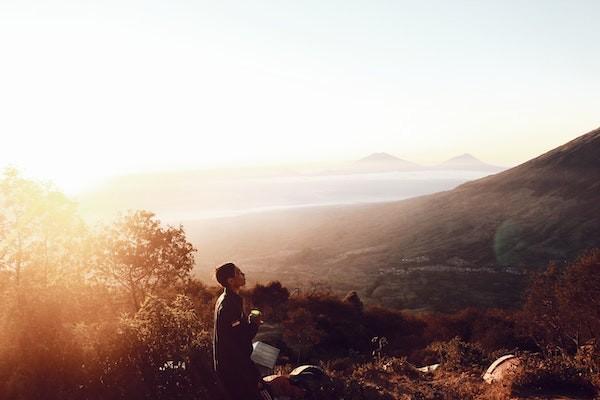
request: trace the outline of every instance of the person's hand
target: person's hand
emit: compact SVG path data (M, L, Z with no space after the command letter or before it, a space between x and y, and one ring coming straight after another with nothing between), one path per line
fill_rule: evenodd
M259 325L263 324L263 321L261 319L261 314L260 310L254 309L252 309L248 317L250 323Z

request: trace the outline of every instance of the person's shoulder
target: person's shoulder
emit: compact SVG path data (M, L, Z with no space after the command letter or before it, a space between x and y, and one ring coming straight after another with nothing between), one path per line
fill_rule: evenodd
M216 300L215 302L215 306L217 309L222 307L226 302L226 298L225 293L224 291Z
M222 293L221 293L218 297L216 301L216 303L220 303L224 301L225 297L225 292L224 292Z
M233 292L227 292L227 291L222 294L223 298L223 304L232 305L240 305L242 304L242 300L240 296Z

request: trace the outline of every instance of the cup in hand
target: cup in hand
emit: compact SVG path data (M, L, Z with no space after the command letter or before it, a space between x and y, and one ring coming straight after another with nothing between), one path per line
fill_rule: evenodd
M261 318L261 311L257 309L252 309L248 317L250 323L254 323L258 324L262 323Z

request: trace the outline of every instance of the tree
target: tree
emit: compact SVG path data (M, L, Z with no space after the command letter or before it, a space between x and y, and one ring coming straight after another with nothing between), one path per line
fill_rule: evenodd
M72 278L76 275L82 277L82 269L85 264L85 247L87 230L77 211L76 204L51 185L43 184L23 178L17 170L8 168L0 180L0 269L10 274L17 286L21 285L24 273L29 278L29 282L44 286Z
M198 345L200 338L206 331L198 317L191 299L184 295L179 295L170 303L160 298L148 297L133 318L125 318L121 320L124 330L132 330L137 340L144 346L143 359L157 370L167 361L188 361L187 357L193 348Z
M315 320L310 312L302 308L298 308L288 312L287 318L283 323L283 336L286 343L292 349L297 352L298 358L298 364L303 356L312 347L320 342L323 335L323 332L318 329Z
M364 307L363 303L358 294L356 291L351 291L344 297L343 302L347 303L353 307L356 311L362 312L362 311Z
M135 310L139 309L141 305L149 294L188 279L194 264L193 253L197 250L186 239L185 233L182 227L177 228L171 227L163 228L152 212L144 211L136 211L120 218L114 224L104 228L98 238L96 269L98 278L111 285L123 288L128 292Z
M207 328L199 319L191 299L183 295L178 295L171 301L149 295L135 315L122 316L117 326L102 329L99 339L94 338L97 334L92 327L90 333L83 331L83 338L92 336L92 345L86 357L89 370L90 383L86 388L85 398L157 399L222 399L217 396L208 396L204 394L210 387L215 378L212 371L212 359L209 368L205 368L206 362L199 362L198 357L203 361L208 358L208 350L209 334ZM206 374L196 377L198 369Z
M24 268L30 262L32 251L36 221L38 221L41 211L39 200L41 193L40 187L33 182L22 178L16 170L10 168L5 171L0 184L0 196L2 216L0 234L1 243L0 256L2 269L9 271L14 275L14 280L18 286L21 281L21 275Z
M561 334L562 329L559 314L559 309L558 300L556 297L556 288L560 280L560 270L554 265L550 265L547 270L539 274L534 278L528 291L526 301L523 308L522 317L526 330L538 347L543 348L551 343L560 347L564 347L563 338Z
M284 316L287 303L290 296L289 290L283 286L279 281L273 281L265 285L257 284L252 291L250 296L253 306L260 308L265 313L270 313L275 319L279 319Z
M574 352L584 343L589 340L600 341L600 250L596 249L583 256L563 270L553 265L534 280L529 290L527 300L523 309L523 322L528 332L541 348L549 347L568 352Z
M600 248L588 252L567 268L556 290L556 295L559 305L559 312L563 323L565 335L570 338L577 347L592 339L597 343L600 342Z

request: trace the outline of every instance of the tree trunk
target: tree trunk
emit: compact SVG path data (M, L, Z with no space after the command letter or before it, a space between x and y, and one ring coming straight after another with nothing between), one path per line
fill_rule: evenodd
M139 300L134 286L131 289L132 298L135 311L137 312L140 308Z
M19 232L17 240L16 265L15 266L16 284L18 288L20 285L21 263L22 252L21 247L22 247L21 242L21 237Z

